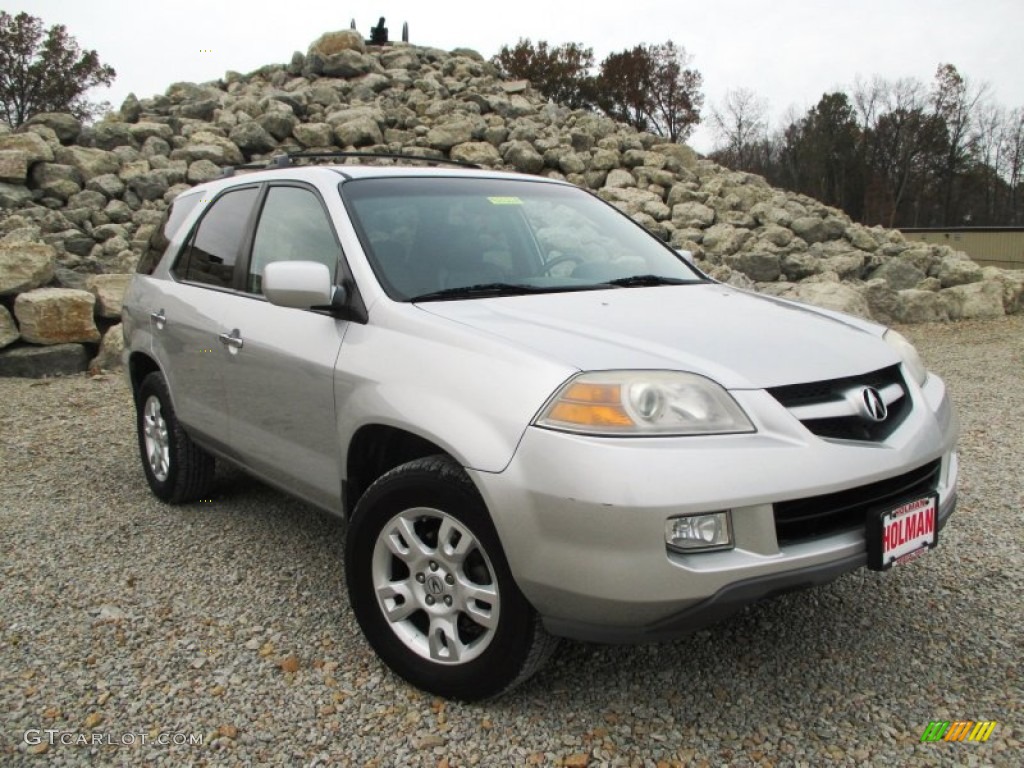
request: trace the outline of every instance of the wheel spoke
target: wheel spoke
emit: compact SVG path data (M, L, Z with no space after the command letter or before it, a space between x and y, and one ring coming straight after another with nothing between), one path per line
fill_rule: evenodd
M396 519L392 528L387 532L385 543L389 550L397 557L411 567L421 560L430 556L433 551L420 538L414 527L414 522L403 516Z
M440 661L460 661L467 647L459 638L454 614L447 615L431 616L429 628L429 649L431 658Z
M476 543L472 536L449 518L445 518L440 525L438 540L438 549L452 565L461 564L470 551L475 547Z
M392 622L397 622L405 620L419 609L413 597L411 588L407 581L399 581L386 584L378 587L377 592L378 598L388 620Z
M498 594L496 589L491 585L480 585L463 582L460 586L460 591L463 603L462 609L471 620L488 629L493 629L497 623Z

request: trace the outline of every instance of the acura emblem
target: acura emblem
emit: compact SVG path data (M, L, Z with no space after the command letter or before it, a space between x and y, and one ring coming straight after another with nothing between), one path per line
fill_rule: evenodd
M426 590L428 594L435 596L441 595L444 591L444 584L440 578L432 574L426 581Z
M864 387L860 393L863 410L862 415L866 418L876 422L881 422L885 420L887 416L887 407L878 390L872 387Z

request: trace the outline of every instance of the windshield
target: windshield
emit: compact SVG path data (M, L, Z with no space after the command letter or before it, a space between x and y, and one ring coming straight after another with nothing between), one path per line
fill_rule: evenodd
M401 177L353 180L342 183L342 194L371 265L390 297L405 301L457 299L542 292L634 287L704 281L678 254L617 210L578 188L535 181L510 179Z

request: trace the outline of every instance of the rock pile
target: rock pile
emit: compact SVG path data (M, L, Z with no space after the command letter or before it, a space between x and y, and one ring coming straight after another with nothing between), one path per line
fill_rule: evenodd
M222 167L267 158L284 151L349 149L446 158L564 179L592 190L677 247L690 249L707 273L732 284L891 322L908 323L990 317L1023 311L1024 274L982 267L947 247L907 241L899 232L856 225L843 213L808 198L771 188L761 177L728 170L696 155L693 151L596 115L547 102L525 81L506 81L477 52L461 49L450 52L404 44L370 47L353 31L327 33L285 65L269 65L247 75L230 72L219 82L172 84L163 95L140 100L130 95L119 111L88 127L66 114L39 114L16 133L0 124L0 348L0 373L23 375L39 360L46 371L80 369L102 335L97 367L115 365L120 341L119 300L130 275L171 198L188 187L217 177Z

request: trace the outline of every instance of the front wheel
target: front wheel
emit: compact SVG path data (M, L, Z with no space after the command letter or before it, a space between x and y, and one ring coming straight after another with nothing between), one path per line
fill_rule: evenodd
M482 499L460 466L447 457L435 456L406 463L381 476L359 501L348 530L346 545L346 575L351 606L367 638L380 657L399 675L420 688L445 697L471 701L498 695L534 674L554 649L556 640L545 633L534 610L516 586Z

